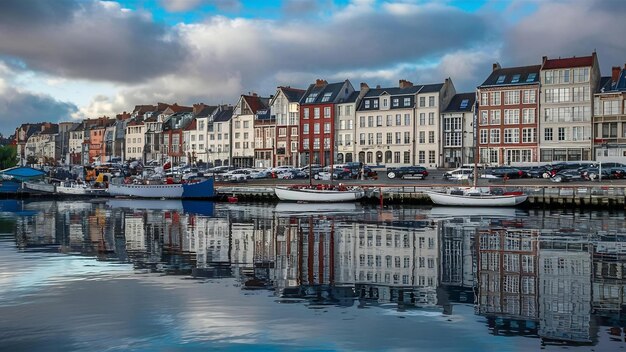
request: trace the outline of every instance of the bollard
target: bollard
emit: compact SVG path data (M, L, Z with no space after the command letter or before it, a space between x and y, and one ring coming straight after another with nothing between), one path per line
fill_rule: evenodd
M383 194L382 187L380 187L379 190L379 203L382 210L383 207Z

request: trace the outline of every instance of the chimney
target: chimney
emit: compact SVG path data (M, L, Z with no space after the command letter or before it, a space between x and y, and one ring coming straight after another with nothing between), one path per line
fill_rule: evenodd
M614 84L615 83L618 81L621 69L619 66L613 66L612 69L611 80Z
M492 68L492 72L497 71L495 70L501 69L501 67L499 63L497 62L495 63L493 63Z
M320 87L328 84L329 83L325 80L321 79L317 79L315 85L316 87Z
M402 79L400 80L399 81L399 88L403 89L405 88L412 87L413 85L413 83L409 81Z
M382 86L378 85L377 84L376 89L381 89L381 87Z
M369 87L367 83L362 82L361 84L360 82L360 91L369 90Z
M193 115L196 115L200 113L205 106L203 103L199 103L197 104L193 104L193 108L192 111Z

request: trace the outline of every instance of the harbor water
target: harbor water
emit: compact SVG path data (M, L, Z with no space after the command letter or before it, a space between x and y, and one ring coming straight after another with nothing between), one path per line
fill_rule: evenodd
M219 203L188 201L102 199L93 201L71 200L0 200L0 351L176 351L180 350L339 351L530 351L537 350L618 351L626 349L626 222L623 211L535 210L427 207L391 205L380 208L354 204Z

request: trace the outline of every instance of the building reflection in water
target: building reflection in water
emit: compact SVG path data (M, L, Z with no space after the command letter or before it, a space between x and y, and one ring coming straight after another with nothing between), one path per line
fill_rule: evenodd
M455 304L472 304L492 334L540 337L543 343L595 344L601 337L624 342L623 326L626 250L626 223L621 215L530 212L521 214L438 214L435 209L392 208L384 212L360 207L319 213L280 211L272 205L221 204L160 201L131 201L111 200L103 203L37 202L25 203L18 208L30 212L17 217L14 226L17 244L21 249L51 250L131 263L139 270L211 278L233 277L240 281L243 289L269 289L282 299L299 298L312 306L324 304L436 309L446 314L453 314Z

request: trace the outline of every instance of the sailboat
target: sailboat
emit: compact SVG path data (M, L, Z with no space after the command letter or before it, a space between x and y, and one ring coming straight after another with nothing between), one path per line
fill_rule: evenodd
M331 162L330 174L331 184L323 184L313 185L312 181L311 162L313 156L312 149L309 147L309 185L280 186L276 186L274 190L276 195L280 200L296 202L324 203L343 202L347 202L359 200L365 196L365 190L360 187L348 187L342 184L335 186L333 183L333 176L334 170Z
M488 188L481 188L477 186L478 178L478 151L476 139L477 137L477 124L478 100L475 104L473 119L474 139L474 164L473 187L465 189L454 189L443 192L431 191L424 191L430 198L433 203L437 205L471 207L507 207L516 206L526 201L529 196L521 192L506 192L496 195L491 193Z

